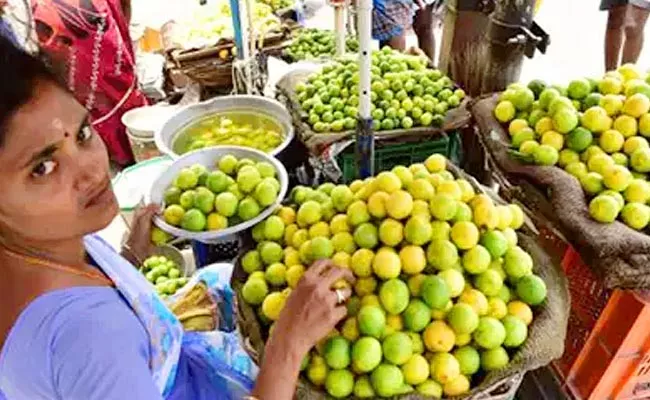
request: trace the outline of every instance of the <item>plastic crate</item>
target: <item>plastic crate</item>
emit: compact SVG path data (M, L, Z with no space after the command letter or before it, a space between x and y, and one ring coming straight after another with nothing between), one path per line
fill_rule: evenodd
M572 299L572 307L563 357L554 363L554 367L564 379L564 385L574 398L582 400L638 400L650 398L650 297L634 291L608 290L602 286L601 282L585 264L573 248L568 247L562 265L569 280Z
M391 169L398 165L403 165L407 166L416 163L422 162L432 154L443 154L455 164L459 165L462 160L462 144L460 132L453 131L421 141L400 143L391 141L381 142L376 142L375 153L375 173ZM337 162L342 172L344 182L349 182L357 178L358 169L357 167L354 146L350 145L347 149L337 156Z

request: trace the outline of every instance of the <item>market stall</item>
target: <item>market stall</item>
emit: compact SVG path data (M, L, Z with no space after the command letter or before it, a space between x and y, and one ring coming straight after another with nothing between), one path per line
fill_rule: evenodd
M257 95L230 95L204 99L218 92L201 90L203 101L175 109L156 127L154 143L165 158L151 160L120 175L121 182L129 182L128 172L140 173L128 186L144 188L144 201L162 205L151 236L160 249L142 264L141 271L169 304L187 291L192 271L226 258L236 263L231 283L238 300L237 330L245 339L251 359L260 362L265 346L286 300L312 262L326 258L355 273L357 284L338 283L336 289L349 288L354 296L347 301L348 315L305 359L296 397L303 399L367 397L414 399L432 397L511 399L526 372L545 365L562 356L570 302L567 283L556 250L539 237L534 217L516 204L510 204L461 169L464 132L472 129L465 92L419 54L404 54L388 49L370 49L370 0L357 6L359 38L346 37L347 31L328 32L290 29L258 3L249 10L273 27L268 31L254 33L250 23L242 36L228 24L238 12L223 8L192 17L201 25L185 25L181 47L167 53L178 72L206 87L222 87L241 53L236 47L264 53L275 31L281 35L280 55L296 68L277 83L277 100ZM196 319L183 321L187 329L206 330L214 328L208 307L199 306ZM315 173L304 177L292 161L304 159ZM340 9L332 23L342 26L341 2L332 2ZM133 207L132 190L122 191ZM271 2L275 11L285 5Z

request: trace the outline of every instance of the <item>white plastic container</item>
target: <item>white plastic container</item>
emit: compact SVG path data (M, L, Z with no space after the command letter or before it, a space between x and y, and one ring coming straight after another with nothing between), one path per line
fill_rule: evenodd
M171 106L146 106L130 110L122 116L121 121L126 127L127 134L136 162L140 162L162 155L156 144L155 137L155 133L164 123L168 119L177 111L177 107Z

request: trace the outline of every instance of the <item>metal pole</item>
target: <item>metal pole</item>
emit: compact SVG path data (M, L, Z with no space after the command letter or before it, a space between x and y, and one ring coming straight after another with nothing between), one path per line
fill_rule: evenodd
M336 56L340 56L344 54L346 50L346 40L345 17L345 10L343 4L335 4L334 7L335 26L336 44Z
M371 63L372 59L371 54L372 4L372 0L359 0L357 4L358 29L359 41L359 72L360 76L359 85L359 113L356 137L356 148L357 164L361 179L374 175L374 134L372 129L373 121L371 115L371 101L370 97L371 79Z
M235 44L237 48L237 55L239 59L244 59L245 50L245 43L242 36L241 22L240 11L240 7L239 0L230 0L231 16L233 25L234 35Z

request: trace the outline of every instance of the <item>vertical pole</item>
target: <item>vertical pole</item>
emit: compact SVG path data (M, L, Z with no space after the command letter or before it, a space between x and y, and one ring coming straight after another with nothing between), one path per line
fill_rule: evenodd
M252 31L253 25L252 14L254 5L253 5L251 0L240 0L243 7L240 15L244 15L241 25L243 45L246 50L242 59L246 61L243 66L246 83L246 93L250 95L253 93L253 85L254 87L251 63L247 61L256 58L256 38Z
M246 50L244 50L245 46L245 42L243 41L241 25L240 8L239 0L230 0L231 16L233 25L234 35L235 44L237 48L237 54L239 59L243 59Z
M357 165L361 179L374 175L374 134L372 128L370 89L371 85L371 56L372 0L359 0L357 4L358 27L359 43L359 71L360 75L359 88L359 115L356 136L356 147Z
M345 53L346 49L346 40L345 17L345 10L343 4L335 4L334 7L334 14L335 22L334 20L336 43L336 56L341 56Z

